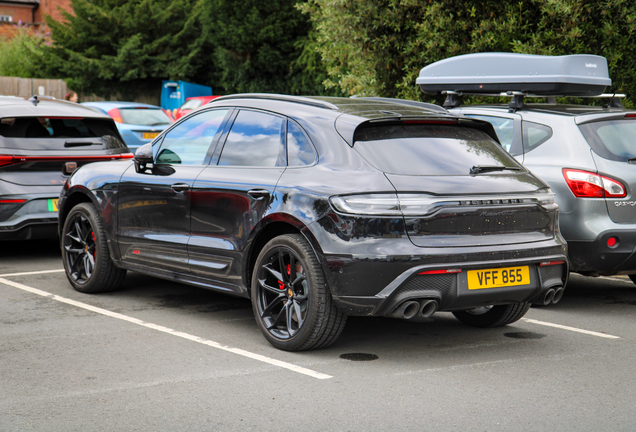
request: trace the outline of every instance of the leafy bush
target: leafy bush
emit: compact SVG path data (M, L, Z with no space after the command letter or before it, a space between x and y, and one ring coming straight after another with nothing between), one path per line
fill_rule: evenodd
M636 84L633 79L636 55L636 46L630 43L636 34L636 3L631 0L520 0L513 2L490 0L369 0L362 2L351 0L311 0L299 7L310 16L317 33L318 48L326 65L328 76L327 85L340 88L348 94L371 95L427 100L414 83L420 69L433 62L457 55L479 52L509 52L550 55L581 54L596 54L607 58L613 85L611 90L626 93L633 101L636 96Z

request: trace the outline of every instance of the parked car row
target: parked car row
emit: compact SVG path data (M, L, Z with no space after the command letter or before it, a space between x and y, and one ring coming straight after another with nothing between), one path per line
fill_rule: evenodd
M98 293L119 289L128 270L252 299L254 316L265 338L277 348L292 351L315 349L333 344L343 330L348 316L383 316L404 319L427 318L440 311L448 311L465 324L480 327L502 326L520 320L533 304L547 305L561 300L570 270L588 274L632 274L633 227L630 167L633 157L629 140L636 113L620 108L525 104L522 98L537 95L596 93L607 85L602 64L597 58L566 58L557 66L568 73L538 73L555 65L549 61L537 67L536 80L503 74L516 70L527 59L469 57L449 66L424 67L417 83L427 92L449 94L449 109L421 102L380 98L305 97L265 94L219 96L165 127L159 135L130 154L119 135L125 114L151 110L130 105L101 105L102 114L68 102L59 113L33 111L50 105L20 100L25 114L0 113L2 124L17 124L32 116L58 141L65 169L55 178L60 201L46 217L56 219L64 267L70 284L79 292ZM27 134L26 130L13 141L0 129L0 186L17 183L6 175L32 166L23 156L3 156L4 148L28 147L44 141ZM464 107L459 104L461 94L512 91L513 102L505 106ZM0 194L0 224L5 208L23 216L30 201L54 199L47 195L19 198L15 188ZM84 162L72 151L89 146L94 159L107 158L76 170L73 163ZM59 120L75 125L82 137L70 139L52 127ZM595 62L594 75L581 73L590 63ZM467 70L472 72L468 78L452 74ZM547 82L548 75L568 82Z

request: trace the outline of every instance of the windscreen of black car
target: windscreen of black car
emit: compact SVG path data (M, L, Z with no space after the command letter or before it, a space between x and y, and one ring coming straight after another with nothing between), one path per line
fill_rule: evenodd
M390 174L411 175L469 175L471 168L478 166L519 168L519 164L498 144L485 133L479 130L457 125L419 124L393 124L389 125L376 125L359 128L354 135L354 148L377 169Z
M146 126L153 126L166 125L172 123L169 117L161 109L141 108L119 108L119 112L121 116L123 123Z
M636 119L623 119L594 122L580 125L578 126L592 149L600 156L606 159L620 161L626 161L636 157Z

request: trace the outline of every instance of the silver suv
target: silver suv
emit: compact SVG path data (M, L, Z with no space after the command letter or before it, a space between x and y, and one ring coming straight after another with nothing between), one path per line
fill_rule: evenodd
M560 209L560 230L567 241L571 271L592 276L626 274L636 283L636 149L636 111L624 109L616 96L601 94L611 83L605 58L592 55L544 56L503 53L480 53L454 57L434 63L422 69L417 83L425 93L447 95L444 106L457 113L492 123L503 147L535 175L550 185ZM503 95L512 96L511 104L471 106L461 106L461 96L467 94L498 96ZM555 102L554 96L607 96L606 106L561 105ZM531 97L541 97L545 103L528 103Z
M452 110L471 117L486 120L493 124L503 146L520 162L534 174L550 185L560 209L560 229L568 244L571 271L587 275L628 274L636 283L636 166L636 112L621 108L548 104L526 104L522 109L510 114L508 106L480 106L462 107Z

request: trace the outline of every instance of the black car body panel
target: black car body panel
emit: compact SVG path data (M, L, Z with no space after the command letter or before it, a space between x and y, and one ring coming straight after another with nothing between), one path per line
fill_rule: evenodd
M419 121L443 121L455 128L457 117L445 111L413 107L398 103L340 98L299 98L271 95L242 95L238 97L222 97L178 121L153 142L154 164L139 168L130 162L92 164L90 170L80 169L68 180L60 197L60 228L70 209L79 202L93 202L105 219L111 256L118 267L248 297L256 255L268 240L285 233L302 233L316 253L336 305L350 315L388 315L405 299L435 298L443 311L538 300L551 288L564 286L567 278L566 245L557 230L557 207L538 200L551 196L545 185L506 155L500 158L514 170L470 175L468 166L463 176L404 176L380 171L356 150L355 127L351 130L337 126L344 116L348 125L371 123L402 127L404 116ZM296 123L305 139L305 165L279 162L271 166L226 165L226 147L242 118L256 118L254 113L271 115L271 131L286 123L288 133ZM465 204L433 212L441 229L425 230L427 219L403 214L356 214L337 209L333 197L344 197L341 206L350 197L373 195L394 201L401 193L443 197L479 197L464 215ZM210 133L208 150L200 152L200 164L157 163L165 153L165 144L181 125L196 124L198 115L214 116L213 110L219 111L214 133ZM525 266L529 274L526 285L467 290L467 271L475 269L500 269ZM496 134L486 122L463 119L458 127L473 129L485 137ZM554 263L552 277L539 264ZM286 135L289 154L293 139ZM458 273L437 274L448 268Z

